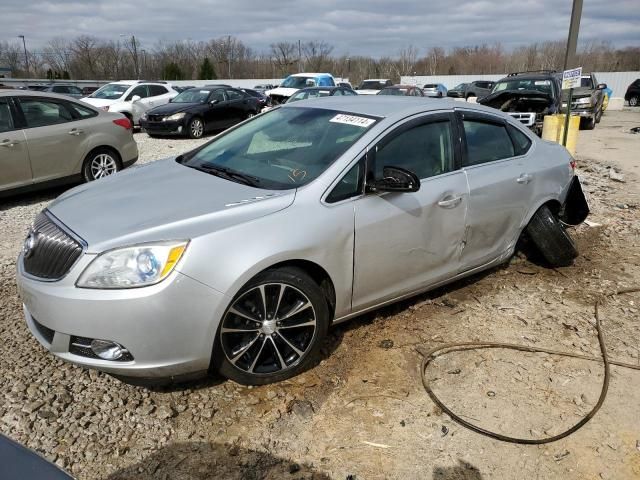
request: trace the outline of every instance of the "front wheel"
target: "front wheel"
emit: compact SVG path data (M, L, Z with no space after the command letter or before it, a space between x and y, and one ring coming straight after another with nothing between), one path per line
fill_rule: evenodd
M261 385L284 380L294 376L310 367L316 359L329 325L329 310L327 301L317 283L302 270L290 267L266 271L256 276L235 296L222 319L215 340L212 359L212 367L225 377L244 385Z
M629 98L629 105L632 106L638 106L638 105L640 102L640 97L639 97L635 95Z
M89 153L85 159L83 166L83 177L86 183L88 182L102 178L113 174L120 170L120 161L118 155L110 149L106 148L99 148Z
M194 139L198 139L202 137L204 133L204 124L202 120L198 117L194 117L188 124L187 133L190 138Z

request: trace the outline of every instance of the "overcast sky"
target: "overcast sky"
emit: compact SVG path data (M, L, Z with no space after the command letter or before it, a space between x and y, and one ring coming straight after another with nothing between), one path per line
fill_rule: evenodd
M53 37L87 34L106 39L118 39L120 33L135 34L144 48L152 49L158 41L205 40L231 34L258 51L268 51L271 43L282 40L292 41L323 40L335 46L334 54L395 55L402 48L413 43L422 53L431 46L450 47L499 42L508 49L537 41L566 40L572 0L448 0L339 0L188 0L0 0L0 40L18 41L17 35L24 34L31 50L38 51ZM640 4L638 0L585 0L579 38L581 42L592 40L610 41L616 46L640 46Z

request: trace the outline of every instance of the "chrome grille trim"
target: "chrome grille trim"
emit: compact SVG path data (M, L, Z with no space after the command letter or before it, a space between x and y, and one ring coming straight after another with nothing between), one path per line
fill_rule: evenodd
M25 274L35 279L43 281L57 281L61 279L67 274L82 255L86 247L86 243L71 231L47 210L43 210L36 218L30 231L30 235L36 235L31 255L23 255L23 266Z

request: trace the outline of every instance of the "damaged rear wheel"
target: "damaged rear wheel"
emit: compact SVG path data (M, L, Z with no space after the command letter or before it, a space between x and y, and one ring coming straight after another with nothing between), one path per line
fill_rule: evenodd
M527 233L537 248L548 263L554 267L558 267L571 265L573 259L577 257L578 253L574 242L563 226L547 206L543 204L533 216L526 228Z

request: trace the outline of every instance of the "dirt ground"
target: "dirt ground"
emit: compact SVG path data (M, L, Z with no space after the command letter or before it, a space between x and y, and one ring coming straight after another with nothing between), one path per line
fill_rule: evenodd
M629 134L629 127L640 126L640 111L608 112L594 131L580 131L578 168L591 204L590 223L571 230L581 253L571 268L548 269L520 254L502 267L333 327L318 366L294 379L271 386L248 388L217 379L163 390L147 390L125 385L110 377L66 364L47 354L27 332L16 293L13 264L0 263L0 348L2 356L0 431L36 449L81 479L430 479L438 480L525 479L640 479L640 372L613 366L608 397L596 417L571 437L543 446L514 445L493 440L463 428L439 411L424 391L420 378L420 349L426 350L442 343L462 341L507 342L600 356L593 321L593 303L601 294L622 287L640 286L640 135ZM427 373L439 397L456 412L483 427L503 434L533 438L556 434L577 422L597 401L604 373L600 363L506 350L453 352L437 359ZM601 313L610 358L640 365L639 293L608 299ZM21 244L3 243L16 254Z

